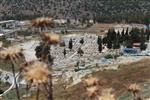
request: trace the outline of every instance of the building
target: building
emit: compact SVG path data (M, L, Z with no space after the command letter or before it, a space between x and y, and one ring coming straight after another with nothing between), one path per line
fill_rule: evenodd
M18 26L19 22L20 21L12 20L9 20L5 21L0 21L0 29L12 29Z

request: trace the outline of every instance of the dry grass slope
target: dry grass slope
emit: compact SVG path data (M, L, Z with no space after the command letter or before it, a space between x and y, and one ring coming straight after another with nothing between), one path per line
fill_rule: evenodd
M127 90L126 86L133 83L140 83L142 84L144 82L149 81L150 77L150 59L144 59L138 62L132 63L128 65L129 64L124 65L120 65L119 70L117 71L112 70L106 71L108 70L102 71L100 71L96 73L93 73L93 76L99 78L99 81L100 79L102 85L102 89L100 90L107 88L112 88L114 89L114 93L116 97L120 95L125 92L127 92ZM85 98L86 94L86 88L85 88L83 83L82 83L77 84L77 85L66 90L65 90L59 85L55 86L54 93L55 99L58 100L83 100Z

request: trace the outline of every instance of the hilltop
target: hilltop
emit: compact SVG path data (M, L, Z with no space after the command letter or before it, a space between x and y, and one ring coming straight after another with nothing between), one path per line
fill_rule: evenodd
M96 19L101 22L105 22L118 21L124 20L129 22L132 21L132 22L136 21L141 22L149 15L150 15L150 10L149 5L150 7L150 1L148 0L123 0L125 1L119 0L8 0L4 0L0 1L0 7L1 11L0 12L0 18L1 20L8 19L30 19L39 16L46 15L51 16L55 18L63 18L82 19Z

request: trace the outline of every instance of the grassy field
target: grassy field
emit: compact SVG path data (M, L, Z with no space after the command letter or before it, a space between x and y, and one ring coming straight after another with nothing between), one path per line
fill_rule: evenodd
M144 83L149 81L150 77L150 59L143 59L141 61L125 65L121 65L119 66L119 70L109 70L101 71L94 73L93 72L93 76L98 78L100 81L102 85L102 88L112 88L114 89L114 93L116 97L118 97L123 94L128 92L127 91L126 87L124 86L133 83L144 84ZM85 96L86 91L82 83L77 84L77 85L66 90L63 89L61 85L56 86L54 89L55 100L83 100L86 95Z
M10 61L8 61L0 60L0 69L11 72L12 70L12 65ZM19 65L23 63L23 61L19 60L18 62L17 60L17 65ZM15 67L16 72L18 70L19 70L20 67L16 66Z

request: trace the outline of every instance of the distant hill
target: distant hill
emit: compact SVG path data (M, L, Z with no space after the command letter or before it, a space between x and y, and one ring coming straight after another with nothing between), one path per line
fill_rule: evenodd
M107 19L111 20L115 20L118 19L118 21L123 20L129 21L132 20L144 19L143 17L150 15L150 0L0 0L0 18L1 20L8 19L24 19L33 18L38 16L47 15L52 16L56 18L62 18L85 19L91 19L91 18L95 19L99 19L99 21L103 21Z

